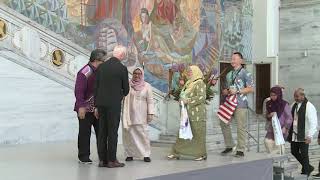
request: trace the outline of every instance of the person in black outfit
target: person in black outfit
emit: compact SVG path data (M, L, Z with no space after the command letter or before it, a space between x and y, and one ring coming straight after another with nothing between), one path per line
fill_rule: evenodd
M305 175L309 176L315 168L309 164L309 157L308 153L309 149L309 145L311 142L314 135L317 131L317 113L316 109L312 103L305 97L304 89L299 88L295 91L294 96L295 102L292 107L292 112L293 122L291 127L289 131L289 135L287 140L291 143L291 152L293 156L297 159L302 166L302 170L301 174L305 174Z
M78 154L79 162L86 164L91 164L92 160L89 158L90 154L90 145L91 129L93 125L95 132L97 138L99 127L99 122L94 113L95 110L94 105L94 86L96 75L96 70L100 64L102 64L104 61L106 53L105 50L97 49L91 52L90 61L84 67L80 69L77 75L75 86L75 91L74 89L76 100L74 109L77 113L79 122L78 145Z
M98 110L99 122L98 153L100 162L99 163L99 167L106 167L111 168L120 167L124 167L125 164L118 161L116 157L117 150L118 136L118 130L120 121L121 107L121 103L123 98L129 93L129 89L128 70L120 61L124 59L126 55L126 47L119 45L115 47L113 52L113 56L107 61L102 64L97 71L95 87L94 91L95 97L95 105Z

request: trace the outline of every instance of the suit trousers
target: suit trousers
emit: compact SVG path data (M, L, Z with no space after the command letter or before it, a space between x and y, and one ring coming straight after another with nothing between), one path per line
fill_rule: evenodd
M307 144L304 142L291 142L291 152L293 156L297 159L302 166L302 174L309 174L311 165L309 163L309 155L308 157L309 144Z
M90 147L91 129L93 125L95 131L96 137L97 140L98 138L99 124L99 120L97 120L92 112L87 112L84 119L79 119L78 117L79 123L78 142L78 158L81 160L85 160L89 158L90 154ZM98 141L99 140L95 141L98 142Z
M98 150L99 160L102 161L106 162L106 163L110 161L112 162L118 159L116 157L117 152L118 134L119 123L120 123L121 106L119 107L98 107L99 117L99 127L98 146Z

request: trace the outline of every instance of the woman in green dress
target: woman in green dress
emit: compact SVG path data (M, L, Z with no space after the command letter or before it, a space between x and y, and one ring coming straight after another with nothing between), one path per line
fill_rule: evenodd
M202 73L198 66L190 66L188 70L187 75L188 80L185 85L180 95L180 101L183 101L186 106L193 135L192 140L180 139L178 135L175 145L172 148L171 156L170 154L167 159L178 159L181 157L191 158L197 161L206 160L207 156L206 147L206 108L205 104L206 96L206 86L203 80L204 78Z

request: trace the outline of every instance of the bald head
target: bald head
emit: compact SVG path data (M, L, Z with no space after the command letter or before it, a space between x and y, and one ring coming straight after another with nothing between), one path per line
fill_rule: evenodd
M113 56L119 59L119 60L123 60L125 58L127 50L126 47L125 47L121 45L117 45L117 47L116 45L113 51Z
M305 90L303 88L299 88L295 90L294 93L294 98L296 102L300 103L304 101L305 99Z

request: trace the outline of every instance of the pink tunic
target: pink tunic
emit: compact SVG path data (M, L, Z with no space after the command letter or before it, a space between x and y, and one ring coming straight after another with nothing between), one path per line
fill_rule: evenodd
M155 114L155 110L153 100L153 95L152 88L150 84L146 83L144 87L141 91L135 91L132 87L125 101L124 105L123 128L123 144L125 149L125 153L127 157L141 158L146 157L150 157L151 153L150 141L148 134L148 129L147 114Z
M135 91L135 90L131 88L128 97L129 95L130 101L130 117L131 125L140 125L147 124L147 115L150 114L155 114L154 104L153 101L153 97L152 88L150 84L146 83L146 84L143 90L139 91Z

